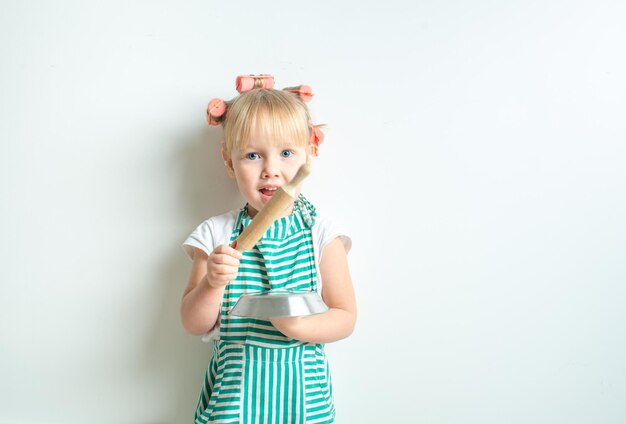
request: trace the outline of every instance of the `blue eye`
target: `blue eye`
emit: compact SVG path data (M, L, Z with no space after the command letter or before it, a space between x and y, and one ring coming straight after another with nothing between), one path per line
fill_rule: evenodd
M258 153L252 152L250 153L248 153L245 155L246 159L253 160L255 160L259 158L259 157Z
M287 158L292 156L293 154L294 153L290 150L284 150L281 152L281 156L284 158Z

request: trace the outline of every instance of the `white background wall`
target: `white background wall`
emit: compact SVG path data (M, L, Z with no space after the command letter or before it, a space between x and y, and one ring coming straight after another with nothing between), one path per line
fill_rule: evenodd
M234 96L237 73L273 73L279 86L308 83L318 93L311 106L315 121L328 123L327 139L304 191L318 206L349 227L355 244L350 259L360 307L358 327L351 338L329 346L340 423L622 423L626 421L626 305L626 79L626 7L622 1L359 1L329 2L106 1L1 1L0 6L0 250L0 423L59 423L190 423L208 356L208 347L182 331L177 312L190 264L179 244L202 219L242 204L218 157L219 130L206 126L203 115L209 98Z

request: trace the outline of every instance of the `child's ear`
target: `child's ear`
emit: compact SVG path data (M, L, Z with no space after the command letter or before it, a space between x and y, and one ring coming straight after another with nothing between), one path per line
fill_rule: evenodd
M222 142L221 147L221 155L225 165L227 169L227 173L230 177L234 179L235 178L235 174L233 166L232 160L227 154L225 149L224 142Z
M227 174L233 179L235 179L235 172L232 164L232 160L226 160L228 161L224 161L224 163L227 169Z

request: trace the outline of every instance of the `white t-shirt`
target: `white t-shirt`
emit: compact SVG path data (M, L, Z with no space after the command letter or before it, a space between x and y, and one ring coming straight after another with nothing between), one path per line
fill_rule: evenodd
M230 240L239 211L240 210L236 209L221 215L210 218L199 225L188 237L183 243L183 247L188 256L193 259L194 248L197 248L210 255L217 246L230 244ZM329 219L321 217L318 214L312 229L312 237L318 283L318 290L321 295L323 285L319 265L324 247L330 242L339 237L342 242L347 254L350 250L352 245L351 239L341 227Z

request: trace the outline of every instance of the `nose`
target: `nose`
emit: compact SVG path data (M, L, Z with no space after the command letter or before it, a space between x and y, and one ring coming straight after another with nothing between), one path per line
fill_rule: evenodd
M277 161L270 159L265 159L264 164L262 172L262 177L266 179L279 176Z

